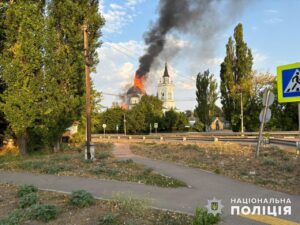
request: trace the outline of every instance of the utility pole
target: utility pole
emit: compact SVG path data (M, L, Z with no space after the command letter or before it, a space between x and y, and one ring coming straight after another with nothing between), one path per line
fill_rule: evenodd
M244 136L244 120L243 105L243 94L241 91L241 116L240 114L241 118L241 136Z
M87 159L90 160L91 158L90 146L91 144L91 85L90 74L89 55L89 51L88 32L88 27L85 23L83 26L84 38L84 48L85 68L85 73L86 93L86 145Z

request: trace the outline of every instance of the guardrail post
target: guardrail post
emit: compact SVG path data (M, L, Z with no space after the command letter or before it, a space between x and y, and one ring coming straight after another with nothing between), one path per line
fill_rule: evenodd
M133 138L130 136L127 138L130 140Z
M161 135L160 140L160 141L164 141L164 139Z
M218 142L220 140L216 137L214 137L214 142Z
M120 140L120 136L118 136L117 139Z
M146 139L146 137L144 135L143 138L144 142Z
M183 142L184 142L188 139L186 137L183 137Z

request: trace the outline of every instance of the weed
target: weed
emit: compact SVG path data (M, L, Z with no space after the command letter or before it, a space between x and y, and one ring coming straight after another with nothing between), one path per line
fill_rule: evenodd
M77 191L73 191L71 195L69 200L69 204L70 204L74 206L82 208L85 207L93 205L95 202L95 200L93 196L88 192L84 190L79 190Z
M107 159L112 156L110 152L96 152L95 157L96 158L102 160Z
M45 166L46 162L42 160L37 160L33 161L26 161L18 164L18 167L25 170L36 170L41 169Z
M220 220L220 216L218 213L215 217L213 214L208 213L206 209L201 208L197 208L196 211L196 213L192 224L195 225L210 225L217 224Z
M290 157L289 159L289 156L286 156L286 155L281 158L285 161L289 161Z
M19 203L19 207L24 209L25 208L26 208L38 203L38 196L36 192L31 192L33 193L30 193L21 197L20 196Z
M257 177L255 180L255 184L258 184L265 185L269 183L268 180L267 180Z
M57 206L53 205L49 205L37 204L32 206L31 207L29 211L30 211L30 218L33 219L45 222L47 222L56 218L57 218L58 213L58 209Z
M240 174L242 176L247 176L249 174L245 171L241 171Z
M12 212L8 217L4 219L0 219L0 225L19 225L21 222L23 218L23 215L21 211L19 210L15 210L17 211Z
M101 174L105 174L111 177L112 177L116 176L119 172L119 170L110 168L100 165L97 166L90 171L92 173L97 175Z
M115 225L117 222L117 215L115 214L110 213L105 215L99 220L99 221L98 225Z
M293 167L295 166L290 164L286 164L282 166L282 169L287 172L293 172L295 167Z
M183 182L179 180L175 179L171 177L165 176L159 174L153 173L145 175L143 172L139 177L138 175L138 179L144 181L144 183L150 185L154 185L162 187L186 187L187 185Z
M31 185L21 185L23 186L19 186L17 192L18 197L22 197L28 194L33 193L38 191L38 190L35 186Z
M213 171L217 174L221 174L221 169L217 168Z
M126 159L128 160L118 160L117 163L120 164L126 164L124 165L128 164L131 164L135 162L131 159Z
M130 195L118 194L117 194L113 196L113 197L118 208L123 212L128 214L132 216L143 216L148 210L151 202L150 199L146 198L139 198L135 196Z
M153 169L151 168L145 168L143 172L143 175L146 176L150 174L151 172L152 174Z
M56 174L60 172L66 171L70 171L75 167L68 165L55 164L51 164L47 166L43 169L43 173L44 172L48 174Z
M263 165L270 166L275 166L276 165L276 161L275 161L271 159L266 159L263 163Z

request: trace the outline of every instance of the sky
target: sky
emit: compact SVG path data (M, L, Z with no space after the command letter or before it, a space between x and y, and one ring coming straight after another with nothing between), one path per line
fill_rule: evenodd
M173 81L175 89L174 93L175 97L176 107L179 111L192 110L196 107L195 86L195 78L198 73L208 69L212 72L219 83L220 64L225 56L225 47L229 37L233 35L234 27L239 23L243 23L244 33L244 39L252 50L254 58L253 68L259 72L269 72L276 75L276 66L300 62L300 37L299 20L300 0L248 0L242 9L235 13L229 13L226 7L221 8L216 15L209 14L209 20L213 21L217 19L227 20L226 24L214 32L213 44L206 52L202 46L207 43L198 36L177 32L171 32L167 37L166 49L158 58L148 76L146 87L146 93L156 95L157 84L163 74L164 62L168 63L170 76ZM159 0L100 0L100 10L107 23L102 29L102 46L97 50L100 61L92 75L93 82L96 89L103 93L102 106L111 107L112 103L121 101L117 95L124 93L132 84L134 76L139 64L139 57L143 55L145 47L143 35L156 20L158 16L158 10Z

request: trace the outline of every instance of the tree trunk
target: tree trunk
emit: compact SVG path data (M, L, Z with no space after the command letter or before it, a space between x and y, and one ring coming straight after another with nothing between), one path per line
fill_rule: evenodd
M18 136L17 141L18 145L21 155L26 155L27 153L27 132L24 132L24 133Z

